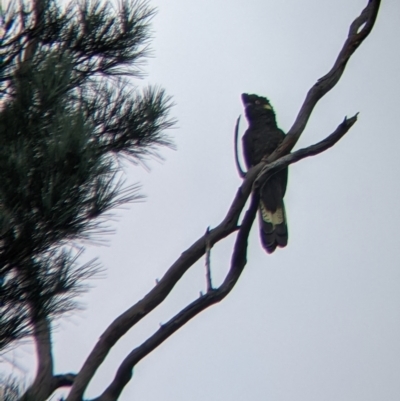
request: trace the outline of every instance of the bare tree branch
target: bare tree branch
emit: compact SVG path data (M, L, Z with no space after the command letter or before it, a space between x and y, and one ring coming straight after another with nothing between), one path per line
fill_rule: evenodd
M349 119L346 117L342 123L337 127L335 131L323 140L306 148L300 149L294 152L280 158L274 162L270 163L265 163L261 172L254 183L255 187L262 187L272 175L285 168L289 165L297 162L307 157L313 156L323 152L336 144L350 129L356 122L357 120L358 113Z
M223 283L219 288L208 290L206 294L190 304L182 310L141 345L133 350L125 359L120 366L113 381L100 397L93 401L113 401L117 400L123 389L132 377L132 370L137 363L155 349L181 327L198 314L210 306L219 302L226 297L236 284L246 264L246 260L248 236L256 214L259 201L258 196L258 191L254 191L251 205L246 213L237 235L231 263L231 267ZM357 116L343 121L332 134L320 142L285 156L270 164L260 163L265 166L255 181L256 186L259 182L263 183L278 171L307 157L319 154L330 148L342 138L356 122Z
M371 32L376 20L380 6L381 0L369 0L368 4L357 18L353 22L350 27L347 39L344 44L331 70L324 76L320 78L308 92L306 97L295 121L282 143L268 158L269 163L288 153L293 149L305 128L313 110L318 101L332 89L339 81L351 56ZM236 123L235 130L235 162L240 177L244 177L245 173L240 165L238 153L238 136L240 117L239 115Z
M251 204L245 215L237 236L235 244L231 263L231 267L224 281L219 288L210 290L205 294L190 304L182 310L168 322L161 326L159 330L149 338L141 345L132 351L125 359L120 366L113 381L100 397L97 398L93 401L116 401L119 397L123 389L130 380L132 376L132 371L135 365L190 320L208 307L223 300L230 292L237 282L247 262L246 254L247 256L248 237L257 212L259 200L257 195L254 192Z
M61 387L68 387L72 386L76 376L76 374L72 373L68 373L66 374L56 375L53 377L52 384L53 389L52 392L56 390Z
M268 158L268 163L276 160L281 156L289 153L294 147L305 128L311 114L318 101L335 86L340 79L351 56L370 33L376 20L381 1L379 0L369 0L368 4L358 17L354 20L350 27L348 37L333 66L327 74L318 80L316 84L310 89L295 121L282 143Z
M256 214L258 203L258 197L254 191L252 203L244 218L237 237L232 259L231 268L226 278L221 286L217 289L212 289L195 301L190 304L165 324L152 336L141 345L132 351L125 359L120 366L113 381L100 397L97 398L93 401L114 401L118 399L123 389L132 377L132 371L135 365L191 319L210 306L222 300L232 290L245 266L246 262L247 244L248 236ZM324 151L331 147L344 136L356 121L357 117L355 116L349 119L345 119L332 134L322 141L305 149L301 149L293 153L283 157L273 163L266 165L254 183L266 181L271 175L293 163L307 157L315 155Z
M253 183L264 164L261 163L249 170L244 181L238 190L225 218L217 227L211 230L200 238L190 247L185 251L181 255L167 271L154 288L142 299L114 320L101 336L79 372L66 401L80 401L87 386L98 368L106 357L110 350L121 337L132 327L162 302L168 295L187 270L203 256L206 252L207 242L211 248L216 243L238 229L237 222L251 192Z
M344 121L335 132L324 140L310 147L288 154L297 142L318 100L336 85L340 78L350 57L371 31L377 16L380 0L369 0L368 4L359 17L352 23L348 37L332 69L310 89L295 122L281 145L269 158L250 169L237 193L225 218L219 225L200 238L180 256L154 288L142 299L117 318L104 332L83 365L75 380L67 401L81 401L84 391L97 370L117 341L132 327L161 303L168 295L187 270L206 253L207 244L212 245L239 229L236 224L252 190L254 182L262 170L262 178L257 180L257 185L261 185L273 173L289 165L306 157L320 153L332 146L349 130L356 120L356 116ZM133 366L142 358L194 316L210 305L219 301L224 284L220 288L209 292L187 307L127 357L120 367L114 381L101 397L101 401L116 400L115 396L130 379ZM232 267L224 283L230 283L234 276L229 275L237 270ZM240 252L235 247L234 258L246 253L246 248ZM238 234L238 238L248 232L243 228L244 220ZM238 123L235 135L235 142L237 147ZM246 215L255 213L251 206ZM235 156L238 163L237 150ZM241 169L237 169L241 175ZM241 243L237 238L237 244ZM236 266L234 261L232 266Z
M211 247L207 237L206 239L206 254L205 258L206 276L207 292L213 289L212 281L211 268ZM207 235L209 232L209 228L208 226L206 233Z

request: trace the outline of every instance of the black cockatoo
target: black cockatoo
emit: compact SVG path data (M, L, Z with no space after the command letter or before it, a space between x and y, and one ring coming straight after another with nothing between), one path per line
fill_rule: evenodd
M280 144L283 140L285 136L284 132L278 128L274 111L268 99L254 94L242 94L242 99L245 109L245 113L249 126L243 137L243 148L245 161L248 169L258 164L263 158L270 155ZM288 233L285 209L283 200L286 190L288 175L288 169L286 168L274 175L263 185L260 191L260 203L259 207L260 227L260 235L262 244L268 253L273 253L277 246L282 247L286 246L288 241Z

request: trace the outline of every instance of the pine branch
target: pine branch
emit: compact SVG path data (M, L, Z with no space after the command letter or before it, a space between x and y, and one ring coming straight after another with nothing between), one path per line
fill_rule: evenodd
M21 1L12 3L5 14L5 34L0 45L0 74L2 105L0 112L0 270L0 346L5 346L31 332L31 305L43 316L52 318L78 307L73 298L84 290L82 282L96 272L96 265L77 265L74 258L63 248L72 241L94 239L93 235L111 232L106 224L109 212L126 203L141 199L137 186L125 187L117 157L124 156L135 162L143 162L147 157L156 155L160 146L173 146L164 131L174 124L168 117L171 101L162 89L150 88L140 93L120 75L141 76L141 63L149 52L150 22L155 12L145 1L132 0L120 3L116 10L110 1L94 1L72 2L65 10L51 0L37 0L33 3Z

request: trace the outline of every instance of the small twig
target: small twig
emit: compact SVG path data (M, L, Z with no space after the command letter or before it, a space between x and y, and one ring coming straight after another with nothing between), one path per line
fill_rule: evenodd
M246 174L246 173L241 167L239 157L238 141L239 133L239 128L240 120L241 116L239 116L236 122L235 131L234 142L235 162L239 176L242 178L244 178Z
M211 272L210 260L211 246L209 239L209 235L210 229L209 226L206 231L205 237L206 243L205 263L206 269L206 275L207 289L207 293L213 289L212 283Z

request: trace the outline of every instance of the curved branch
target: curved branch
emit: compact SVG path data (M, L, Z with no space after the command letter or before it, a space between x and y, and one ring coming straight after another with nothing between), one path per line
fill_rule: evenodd
M246 259L248 236L256 214L258 205L258 191L254 191L251 204L245 215L237 236L232 257L231 267L223 283L219 288L210 290L185 308L164 325L141 345L133 350L125 359L120 366L113 381L100 397L93 401L113 401L117 400L123 389L132 377L132 371L135 365L195 316L212 305L219 302L226 297L236 284L246 264ZM273 174L289 165L308 157L321 153L334 145L347 133L357 120L357 115L343 121L334 132L322 141L318 143L285 156L270 164L261 163L264 167L253 184L257 185L259 181L263 183Z
M187 270L206 253L207 245L211 247L216 243L229 235L238 229L237 222L251 192L254 181L264 166L263 162L249 170L243 183L239 188L224 220L215 228L206 233L184 252L181 255L171 266L153 289L143 298L123 313L112 322L101 336L82 367L75 380L66 401L80 401L87 386L90 381L99 367L105 359L111 349L122 336L131 328L161 303L168 295Z
M238 229L237 224L240 215L251 192L254 181L261 171L266 168L263 172L263 180L267 178L264 174L271 174L303 158L320 153L338 141L356 121L356 117L344 121L337 131L320 143L293 153L288 154L294 146L304 129L311 113L317 101L336 85L342 74L349 58L368 35L374 24L381 0L369 0L368 4L361 14L351 25L349 35L332 69L311 88L295 122L282 143L278 148L269 158L250 169L247 173L244 181L238 191L224 220L207 234L203 236L184 252L167 271L156 287L152 290L142 299L113 321L102 335L82 367L75 380L70 392L67 401L81 401L85 389L99 367L117 341L132 327L161 303L173 289L175 285L190 267L205 254L207 245L212 246ZM211 297L208 292L206 296Z
M210 290L204 295L194 301L166 323L161 326L159 330L150 337L141 345L133 350L125 359L120 366L113 381L100 397L92 401L116 401L119 397L123 389L132 377L133 368L137 363L151 352L194 317L212 305L217 303L224 299L231 291L237 282L247 262L246 254L247 256L248 237L257 212L259 200L257 195L253 193L252 201L250 206L245 215L237 236L231 262L231 267L224 281L219 288Z
M135 365L194 317L212 305L219 302L227 296L236 284L246 264L248 236L256 215L258 204L258 191L254 191L251 204L246 213L238 233L235 244L230 269L224 281L219 288L210 290L182 310L166 323L142 344L133 350L124 360L117 371L115 378L102 395L92 401L116 401L132 377L132 372ZM332 134L318 143L285 156L270 164L265 164L263 169L255 181L255 185L265 182L269 177L287 166L303 159L320 153L330 148L342 138L357 121L357 115L343 121Z
M239 128L240 120L241 116L239 116L236 122L235 131L234 142L235 162L239 176L242 178L244 178L246 174L244 170L241 167L239 159L238 141L239 133Z
M316 155L323 152L336 144L350 129L356 122L357 120L358 113L350 118L345 117L344 121L339 125L333 133L321 141L306 148L300 149L294 152L280 158L274 162L267 164L265 164L261 172L255 181L254 185L257 187L261 187L272 175L285 168L289 165L297 162L305 158Z
M350 27L348 37L333 66L327 74L318 80L316 84L310 89L295 121L282 143L268 158L268 163L276 160L281 156L288 154L294 147L303 131L315 106L319 100L335 86L340 79L351 56L370 33L376 20L381 1L379 0L369 0L368 4L358 17L354 20Z

